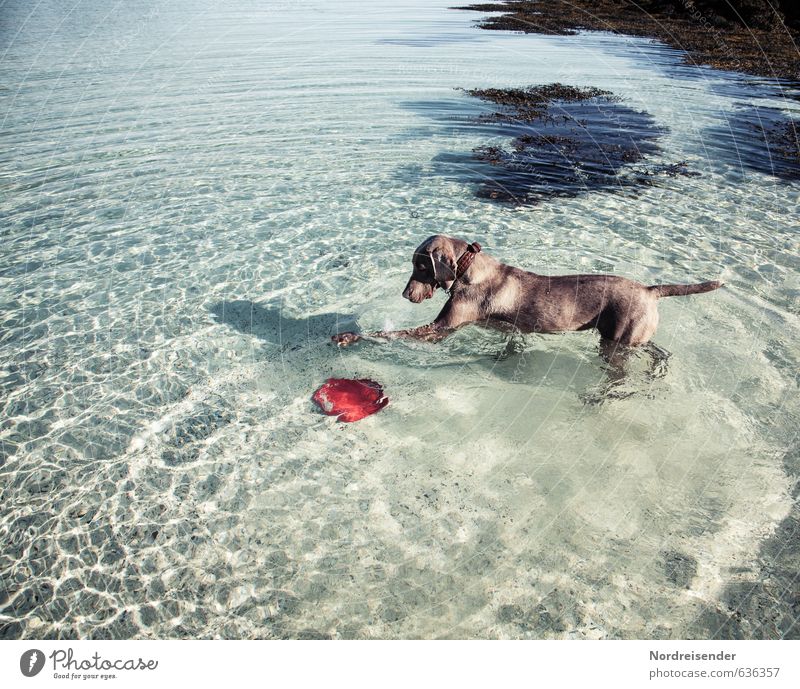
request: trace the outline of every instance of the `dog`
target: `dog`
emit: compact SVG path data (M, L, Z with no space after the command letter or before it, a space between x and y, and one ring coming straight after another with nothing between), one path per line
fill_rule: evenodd
M695 284L669 284L648 286L619 276L596 274L543 276L501 263L481 250L481 245L443 235L435 235L425 240L413 253L413 270L402 296L416 304L432 297L439 287L449 293L449 298L435 320L430 324L410 329L359 334L348 332L333 335L332 340L340 346L346 346L363 339L385 340L408 338L437 342L462 326L473 323L488 327L525 333L550 333L597 329L604 345L631 347L647 344L655 333L659 321L658 300L663 297L692 295L716 290L724 285L718 281L708 281Z

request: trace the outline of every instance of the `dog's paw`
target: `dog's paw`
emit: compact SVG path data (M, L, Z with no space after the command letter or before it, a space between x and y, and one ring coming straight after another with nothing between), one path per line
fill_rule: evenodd
M341 347L348 346L358 341L362 338L358 334L351 332L345 332L332 336L332 341Z

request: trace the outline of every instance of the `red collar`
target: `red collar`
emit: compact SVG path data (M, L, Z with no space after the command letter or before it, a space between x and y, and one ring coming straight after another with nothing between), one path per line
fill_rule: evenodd
M481 245L477 242L467 245L467 250L461 255L456 266L455 277L450 287L451 291L455 284L464 274L469 268L473 262L476 256L481 250Z

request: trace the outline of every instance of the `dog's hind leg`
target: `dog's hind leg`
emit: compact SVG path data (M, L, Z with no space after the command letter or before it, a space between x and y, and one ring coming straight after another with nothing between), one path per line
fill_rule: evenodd
M650 356L650 368L648 372L648 378L652 381L666 377L668 370L668 359L672 356L670 352L650 341L640 348Z
M601 358L606 362L609 379L613 381L623 379L625 375L625 368L631 352L631 348L616 341L603 338L601 338L599 347Z
M625 392L621 388L626 379L626 366L633 348L615 341L605 338L601 338L599 347L600 355L606 364L605 369L605 379L597 388L587 391L580 396L585 405L598 405L612 399L622 399L629 396L633 392Z

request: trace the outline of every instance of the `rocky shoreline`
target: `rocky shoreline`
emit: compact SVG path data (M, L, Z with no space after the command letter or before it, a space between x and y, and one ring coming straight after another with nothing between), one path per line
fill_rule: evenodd
M657 39L672 47L686 52L685 60L689 63L773 78L800 81L800 4L787 0L639 0L507 0L503 2L473 4L452 9L504 13L480 20L478 25L484 29L560 35L570 35L582 30L607 31Z

